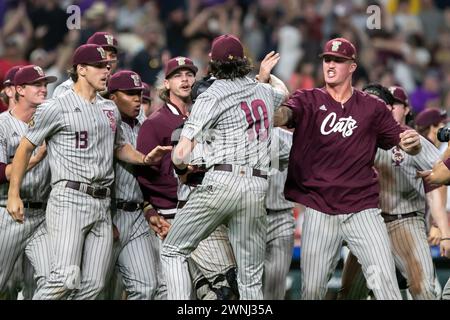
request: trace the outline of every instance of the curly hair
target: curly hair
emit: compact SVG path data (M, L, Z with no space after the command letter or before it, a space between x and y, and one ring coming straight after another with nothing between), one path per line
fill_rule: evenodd
M251 62L245 57L243 58L236 58L232 60L224 62L225 61L215 61L211 60L209 63L209 71L212 75L218 79L228 79L233 80L236 78L241 78L245 76L252 71L253 67Z

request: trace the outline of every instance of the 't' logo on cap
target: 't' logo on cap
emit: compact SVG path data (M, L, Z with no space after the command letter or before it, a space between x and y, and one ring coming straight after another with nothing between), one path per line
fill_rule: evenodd
M39 76L43 77L41 76L44 76L44 73L41 67L37 66L32 67L34 68L39 75Z
M332 51L334 52L338 51L340 46L343 43L340 41L333 41L332 44Z
M97 47L97 49L99 52L102 58L102 59L106 59L106 54L103 48L101 47Z
M114 44L114 37L111 35L107 34L103 35L105 36L108 46L109 45L113 46Z
M183 57L178 57L180 58L176 58L176 60L179 66L184 65L185 63L185 58Z
M139 76L137 75L133 75L135 74L131 75L131 77L134 83L135 87L140 87L141 85L141 81Z

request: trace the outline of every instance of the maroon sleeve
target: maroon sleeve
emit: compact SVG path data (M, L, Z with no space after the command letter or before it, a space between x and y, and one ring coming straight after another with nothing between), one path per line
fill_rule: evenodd
M385 150L387 150L399 144L400 140L399 134L406 130L400 126L393 117L391 112L382 101L377 101L374 97L373 99L375 106L375 114L374 125L378 133L377 138L377 146Z
M8 182L7 178L6 177L6 168L7 164L0 162L0 184L3 184Z
M423 178L424 189L425 193L428 193L440 187L440 185L430 184L428 184Z
M443 161L443 162L446 167L450 170L450 158L448 158Z
M302 91L300 90L296 90L283 105L291 109L293 113L293 119L291 123L288 123L287 127L289 128L293 128L297 126L297 124L301 121L302 113L303 111L301 97L302 99Z

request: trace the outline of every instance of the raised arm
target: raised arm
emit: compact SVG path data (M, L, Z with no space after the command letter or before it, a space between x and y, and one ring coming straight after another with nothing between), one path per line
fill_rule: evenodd
M20 223L23 223L24 217L24 210L23 203L20 197L20 189L22 182L24 176L27 170L32 153L36 146L31 143L28 139L22 138L19 145L17 149L13 160L10 178L10 182L8 194L7 206L7 210L14 220Z

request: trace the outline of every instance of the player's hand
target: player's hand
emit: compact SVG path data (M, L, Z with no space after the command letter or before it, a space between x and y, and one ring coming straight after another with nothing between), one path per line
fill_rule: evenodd
M420 135L414 130L406 130L400 134L400 141L399 145L404 151L408 153L415 154L419 152L421 147L420 140Z
M271 72L274 67L278 62L280 58L280 54L279 53L275 53L275 51L270 51L265 57L262 61L260 66L259 73L256 77L256 79L260 82L266 83L269 82Z
M428 241L429 245L435 246L440 244L441 234L440 229L434 226L431 226L428 238Z
M445 257L450 259L450 240L441 240L440 245L440 251L441 257ZM448 239L447 237L446 239Z
M164 156L166 154L171 152L173 147L171 146L157 146L152 150L144 157L143 162L146 165L152 165L156 164L160 162Z
M163 217L159 215L155 215L150 217L149 221L149 225L152 230L162 239L164 239L167 235L170 229L171 224Z
M24 208L23 203L20 197L16 197L8 196L7 205L7 210L8 212L15 221L19 223L23 223L24 221Z

